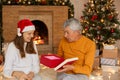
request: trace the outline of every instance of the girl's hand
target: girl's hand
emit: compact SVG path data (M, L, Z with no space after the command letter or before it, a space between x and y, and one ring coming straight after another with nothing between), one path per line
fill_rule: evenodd
M30 72L30 73L26 75L32 80L34 76L34 72Z
M29 78L27 74L26 75L25 73L21 75L18 80L33 80Z

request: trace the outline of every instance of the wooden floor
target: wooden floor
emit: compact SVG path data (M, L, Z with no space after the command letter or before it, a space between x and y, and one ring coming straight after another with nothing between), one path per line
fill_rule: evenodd
M112 73L109 71L104 71L106 70L102 71L102 75L100 76L95 76L91 74L90 79L88 80L120 80L120 67L118 68L119 70L119 72L116 72ZM52 69L46 67L42 65L41 64L41 69L40 74L43 80L56 80L56 72Z

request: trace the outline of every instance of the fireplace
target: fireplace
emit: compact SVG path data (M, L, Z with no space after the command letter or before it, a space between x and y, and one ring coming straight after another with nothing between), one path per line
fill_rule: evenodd
M49 42L48 38L49 40L48 35L48 30L47 26L43 21L37 20L33 20L32 22L35 26L34 38L33 39L34 43L38 45L42 45L47 44L45 45L49 44L48 40Z
M17 31L16 32L17 28L16 30L17 26L17 23L20 19L27 18L31 20L35 26L36 30L35 32L35 36L34 40L38 43L36 43L38 50L39 54L44 53L56 53L56 49L57 50L60 39L63 37L63 29L62 27L65 20L68 19L68 6L25 6L11 5L13 6L9 5L4 5L3 8L2 12L3 16L2 14L3 28L3 32L4 42L9 42L14 39L15 36Z

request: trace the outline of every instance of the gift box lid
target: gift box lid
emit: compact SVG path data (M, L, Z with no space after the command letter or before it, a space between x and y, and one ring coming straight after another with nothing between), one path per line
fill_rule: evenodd
M59 64L64 61L64 58L62 58L54 54L52 55L51 53L50 55L46 54L47 55L41 55L40 59L40 63L48 67L53 68L57 66Z

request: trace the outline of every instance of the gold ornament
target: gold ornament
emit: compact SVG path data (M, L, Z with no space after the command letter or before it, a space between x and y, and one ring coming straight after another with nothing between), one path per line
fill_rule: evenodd
M8 1L8 4L11 4L11 1Z
M62 5L65 5L65 2L63 2Z
M92 24L92 26L95 26L95 24Z
M23 5L24 4L27 2L23 1Z
M19 0L20 3L22 0Z
M54 0L57 2L58 2L58 0Z
M85 30L83 30L82 33L85 33Z
M105 10L104 6L101 10L104 11L105 11Z
M86 23L89 24L88 20Z
M41 0L36 0L39 2L41 2Z
M62 3L62 1L60 0L59 3Z
M94 6L94 4L91 4L92 9Z
M29 6L31 3L29 0L28 2Z
M99 13L99 11L96 12Z
M104 20L102 19L99 21L104 22Z
M89 9L88 12L91 12L91 9Z
M89 0L89 3L94 3L94 1L93 0Z

